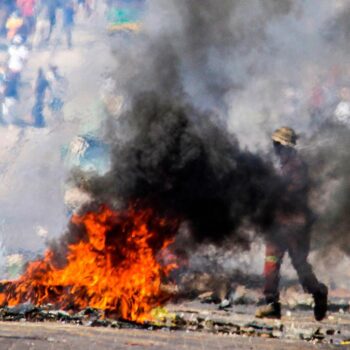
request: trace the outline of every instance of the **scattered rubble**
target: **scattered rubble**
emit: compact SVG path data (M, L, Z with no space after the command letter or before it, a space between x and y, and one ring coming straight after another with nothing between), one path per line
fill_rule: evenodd
M340 318L333 314L324 323L317 323L312 320L310 311L290 311L290 314L280 320L252 320L249 307L245 306L246 314L241 314L231 311L219 310L215 304L210 308L205 307L197 300L195 307L171 305L169 309L157 308L152 312L153 320L142 324L118 319L104 311L88 308L78 312L55 310L52 304L38 307L28 303L12 307L5 307L0 310L0 321L31 322L55 322L93 327L100 327L124 329L158 330L200 332L211 334L235 336L267 338L285 340L298 340L316 343L321 343L342 346L350 345L350 315L339 313Z

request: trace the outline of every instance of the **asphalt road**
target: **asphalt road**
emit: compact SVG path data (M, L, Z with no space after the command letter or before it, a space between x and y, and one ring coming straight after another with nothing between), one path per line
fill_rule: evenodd
M0 323L0 350L70 350L121 349L157 349L161 350L200 349L200 350L207 349L213 350L218 349L265 350L332 349L333 347L329 345L315 345L304 342L294 341L283 341L270 339L230 336L223 336L200 333L186 332L153 331L141 330L126 330L98 328L79 326L67 325L56 323Z

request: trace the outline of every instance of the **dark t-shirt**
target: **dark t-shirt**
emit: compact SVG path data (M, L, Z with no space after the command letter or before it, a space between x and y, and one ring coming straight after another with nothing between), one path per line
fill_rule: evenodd
M9 98L13 98L17 99L18 97L18 91L19 79L19 75L15 74L11 74L10 76L6 78L4 84L5 82L4 96Z
M308 219L311 212L308 203L308 198L310 182L307 165L296 151L293 151L288 158L280 162L280 174L285 186L285 190L280 199L280 207L282 215L289 215L303 217Z
M37 101L38 100L42 100L44 99L46 90L49 86L48 80L43 77L39 77L36 82L35 93Z

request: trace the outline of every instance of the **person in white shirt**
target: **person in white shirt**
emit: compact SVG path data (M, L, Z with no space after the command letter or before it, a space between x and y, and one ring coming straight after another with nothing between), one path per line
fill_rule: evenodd
M16 35L13 40L12 44L8 49L9 58L8 63L8 67L12 72L16 73L20 73L23 69L26 62L28 58L29 52L28 48L23 44L23 39L20 35Z
M349 127L350 127L350 88L346 87L343 87L340 91L339 95L340 95L341 100L336 107L333 117L335 123Z

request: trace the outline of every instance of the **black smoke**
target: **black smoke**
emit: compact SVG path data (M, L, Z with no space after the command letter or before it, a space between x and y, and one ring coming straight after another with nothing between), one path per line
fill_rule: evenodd
M257 1L235 0L176 0L166 2L165 16L155 25L166 23L170 25L150 30L145 26L144 32L126 44L117 42L116 56L119 66L114 75L118 88L117 94L124 94L126 108L121 115L111 115L106 140L111 146L111 169L104 177L74 173L76 183L91 195L94 201L80 211L95 210L101 203L122 209L133 203L153 208L161 215L180 218L186 224L195 241L222 243L228 238L232 244L246 245L251 237L242 229L248 227L254 231L268 234L274 222L275 211L285 190L280 178L276 176L271 163L264 156L241 149L235 135L228 131L225 121L226 103L225 96L228 91L244 90L244 86L264 72L266 64L273 63L274 47L269 41L264 29L277 18L288 16L302 6L300 1L275 0ZM349 233L350 186L348 178L350 160L348 156L349 140L346 130L338 144L339 128L327 129L310 141L311 151L306 156L314 183L313 195L319 217L315 226L316 241L325 248L335 244L347 251L350 244ZM62 240L65 245L84 238L84 233L72 226ZM151 10L157 11L164 2L153 0ZM330 192L332 197L324 202L322 194ZM335 190L328 188L331 182L336 183ZM332 142L323 144L330 136Z
M177 216L187 223L196 241L222 242L228 237L240 243L246 243L249 237L242 234L241 228L247 225L259 232L266 232L273 223L274 215L283 186L274 171L272 164L261 155L241 149L235 135L227 131L226 125L215 111L223 110L225 93L239 83L228 74L228 61L233 64L249 51L264 50L265 39L264 28L271 19L288 14L293 8L291 1L279 2L271 0L258 4L250 23L244 18L252 14L245 1L223 1L219 4L214 0L191 1L174 1L168 4L171 11L163 8L169 19L169 28L147 28L130 46L116 52L120 68L115 74L115 79L121 91L125 92L127 107L122 115L112 117L108 126L107 139L111 146L111 170L104 176L94 176L78 186L89 192L96 203L106 203L113 206L126 206L130 203L139 203L156 209L160 215ZM160 11L164 3L155 1L159 8L150 6L150 11Z
M242 224L248 221L262 229L272 224L278 181L270 164L257 155L241 150L235 137L227 132L217 121L214 116L198 111L189 104L161 98L154 93L143 93L133 99L132 109L121 116L124 125L118 125L126 130L132 129L134 133L133 137L124 143L116 138L112 139L112 168L104 177L95 177L89 180L86 188L97 202L113 204L116 200L126 204L139 202L156 209L159 214L179 217L188 223L197 242L208 241L221 242L231 234L233 238ZM245 238L235 236L239 241Z

